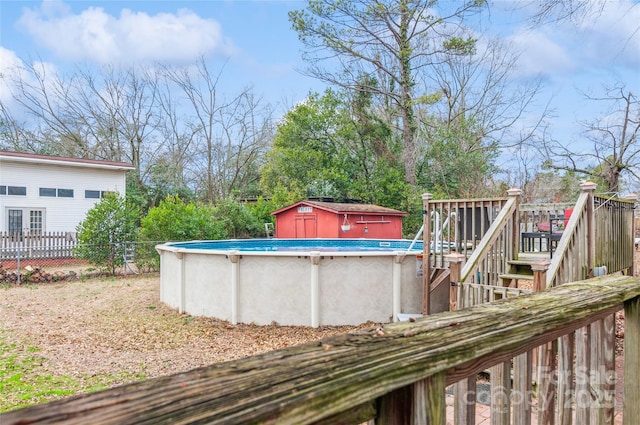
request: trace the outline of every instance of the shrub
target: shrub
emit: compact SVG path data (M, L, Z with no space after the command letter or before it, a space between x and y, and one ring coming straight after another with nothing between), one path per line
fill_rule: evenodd
M86 219L77 226L79 244L75 250L75 254L90 261L90 263L103 270L108 270L115 275L116 268L124 265L125 243L135 241L137 236L137 222L139 215L137 208L127 204L125 198L115 194L106 194L87 214Z

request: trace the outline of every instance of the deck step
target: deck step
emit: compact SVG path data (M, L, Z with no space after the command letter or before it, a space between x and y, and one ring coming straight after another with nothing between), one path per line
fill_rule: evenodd
M511 260L508 260L507 263L512 265L521 266L531 266L534 262L535 264L535 260L525 259L515 259Z
M511 280L528 280L533 282L534 278L533 274L523 274L510 273L506 274L503 274L498 276L502 279Z

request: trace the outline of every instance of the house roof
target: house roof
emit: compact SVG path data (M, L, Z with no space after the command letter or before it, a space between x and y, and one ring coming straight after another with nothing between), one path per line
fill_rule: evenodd
M130 170L134 169L133 164L116 161L109 161L89 159L74 158L28 153L5 151L0 151L0 162L13 162L56 165L91 168L104 168L116 170Z
M270 214L276 215L284 211L303 205L312 206L324 210L340 214L358 213L381 214L393 216L405 216L409 214L402 211L370 204L338 203L304 200L296 203L273 212Z

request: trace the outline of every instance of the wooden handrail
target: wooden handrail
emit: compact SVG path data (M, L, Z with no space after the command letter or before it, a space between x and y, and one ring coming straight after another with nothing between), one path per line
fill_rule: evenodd
M507 234L503 251L502 260L497 260L494 273L504 273L506 266L507 257L503 254L505 250L509 253L513 253L514 249L512 232L509 231L509 224L514 225L514 219L517 215L517 211L518 201L517 196L512 196L507 201L496 218L487 231L479 244L479 248L474 250L462 268L460 281L472 283L475 278L475 274L479 271L481 262L487 259L494 247L496 242L500 236ZM517 244L518 239L514 238ZM484 282L475 282L479 284Z
M194 422L220 424L263 423L267 424L360 423L376 417L376 423L445 423L445 386L467 378L488 367L502 363L605 317L624 307L633 334L627 336L634 343L638 342L639 322L640 279L627 276L608 276L587 281L564 285L534 294L426 317L413 322L401 322L328 338L324 340L119 387L13 411L0 416L2 425L51 423L78 424L181 423ZM625 345L625 363L637 367L640 347ZM640 423L639 411L629 403L624 412L625 424ZM637 397L637 379L625 384L626 397ZM627 376L638 376L636 369Z

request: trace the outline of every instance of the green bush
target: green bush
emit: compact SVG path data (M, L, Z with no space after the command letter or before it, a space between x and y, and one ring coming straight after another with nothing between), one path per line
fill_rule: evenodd
M137 208L127 204L125 198L115 194L106 194L87 214L85 220L78 225L76 229L78 233L78 244L74 254L88 261L100 269L109 271L114 275L117 267L121 267L124 263L125 243L135 241L137 237L137 222L139 215Z
M141 220L140 236L142 241L179 241L196 240L219 239L226 236L222 224L216 222L214 209L204 204L186 203L177 196L168 196L156 206L150 209L146 217Z
M261 217L254 216L246 205L231 198L227 198L216 206L214 210L215 218L216 222L220 224L224 230L224 235L221 239L238 238L264 237L265 233L264 224Z

